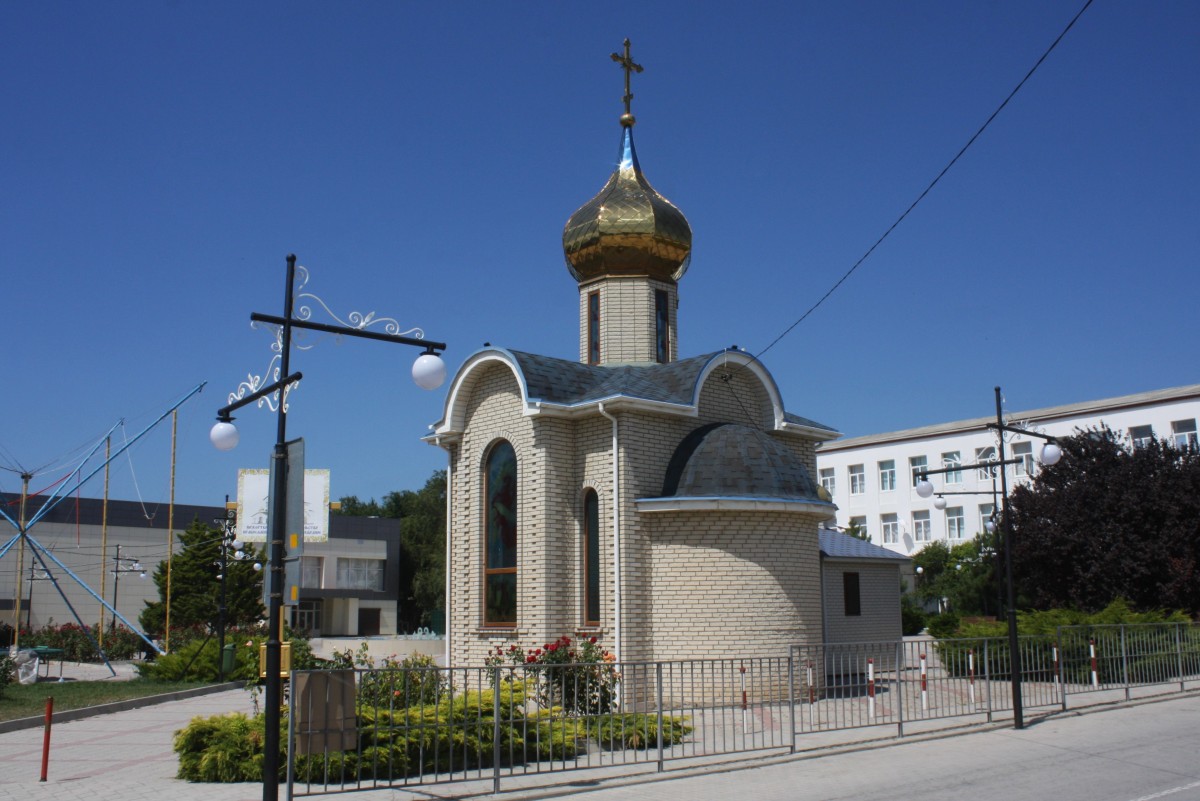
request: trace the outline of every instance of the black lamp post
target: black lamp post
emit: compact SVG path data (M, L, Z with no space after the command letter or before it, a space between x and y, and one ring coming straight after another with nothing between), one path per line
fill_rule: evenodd
M986 427L997 430L999 440L998 459L967 465L955 465L939 469L921 471L918 475L917 495L926 499L935 493L934 488L928 480L929 475L957 472L966 469L976 469L999 468L1001 480L1001 496L1007 504L1007 476L1005 466L1024 462L1024 457L1006 459L1003 431L1031 436L1046 440L1041 453L1040 463L1047 465L1056 464L1061 458L1061 451L1055 437L1004 423L1003 416L1001 388L995 386L996 423L988 423ZM1023 729L1023 706L1021 692L1021 668L1012 561L1013 531L1009 515L1003 513L1000 519L1004 542L1007 604L1007 623L1010 654L1010 665L1015 729Z
M283 317L251 313L252 322L278 326L276 345L278 364L273 370L277 380L264 387L243 384L240 393L230 395L230 403L218 410L216 423L210 433L211 442L220 450L229 450L237 445L238 435L231 413L251 403L264 401L277 412L277 433L273 456L268 557L268 637L266 642L265 731L263 776L263 801L275 801L278 797L282 688L281 665L281 634L286 525L288 452L286 434L287 395L303 374L289 373L292 329L297 328L408 345L425 348L412 367L413 380L422 388L432 390L440 386L445 379L445 366L438 353L447 347L445 343L426 340L418 329L399 333L400 325L393 319L355 313L350 315L351 324L330 325L310 321L311 309L302 305L300 317L294 315L297 268L303 272L301 287L307 282L308 271L296 265L296 255L288 255ZM300 298L316 300L327 312L329 307L313 294L301 293ZM367 326L384 324L384 332L366 331ZM270 398L276 394L277 402L273 405Z

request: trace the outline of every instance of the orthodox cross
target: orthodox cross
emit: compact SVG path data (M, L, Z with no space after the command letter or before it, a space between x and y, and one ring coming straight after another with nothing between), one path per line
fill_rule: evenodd
M630 78L631 72L635 72L639 73L643 72L643 67L632 60L630 53L630 41L627 37L624 41L624 55L613 53L611 55L612 60L620 64L624 70L625 92L623 99L626 116L631 116L630 106L633 95L630 90Z

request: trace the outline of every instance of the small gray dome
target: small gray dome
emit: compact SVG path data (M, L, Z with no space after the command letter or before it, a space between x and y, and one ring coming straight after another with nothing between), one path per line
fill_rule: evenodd
M716 423L698 428L686 436L677 448L668 466L662 493L663 497L740 497L777 498L793 500L819 500L816 488L803 462L787 447L764 432L745 425L726 423Z

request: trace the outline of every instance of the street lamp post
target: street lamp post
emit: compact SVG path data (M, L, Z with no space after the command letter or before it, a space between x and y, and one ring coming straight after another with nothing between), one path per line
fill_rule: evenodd
M263 801L276 801L278 797L280 742L280 711L282 702L281 641L286 524L285 520L288 452L286 434L287 396L303 374L289 372L292 329L297 328L421 347L425 349L412 366L413 380L423 389L437 389L445 379L445 365L438 354L447 348L445 343L426 340L419 328L400 333L400 326L393 318L377 318L373 312L368 314L351 313L349 324L337 318L339 326L310 321L311 308L302 305L299 317L294 314L297 269L302 273L301 289L307 283L308 271L296 265L296 255L288 255L283 317L251 313L251 322L276 326L275 356L272 360L273 373L277 380L259 388L257 378L242 384L238 393L229 395L230 404L218 410L217 421L210 433L210 441L221 451L236 447L239 436L231 414L250 403L266 404L277 413L277 434L273 455L268 557L268 637L266 643L265 729L263 775ZM312 299L328 312L328 306L315 295L300 293L300 299ZM384 324L384 332L364 330L375 324Z
M1062 453L1055 437L1004 423L1001 388L995 386L996 423L988 423L986 427L997 430L999 443L998 459L967 465L955 465L939 469L920 471L916 491L919 497L927 498L934 494L934 488L928 480L929 475L950 473L966 469L999 468L1001 481L1001 496L1007 505L1007 482L1006 465L1024 462L1022 457L1006 459L1003 432L1007 432L1037 437L1046 441L1040 455L1041 464L1055 465L1061 458ZM1000 521L1004 544L1007 605L1007 623L1010 654L1010 668L1014 716L1014 728L1023 729L1023 706L1021 694L1021 662L1020 658L1012 558L1014 536L1010 516L1002 513ZM946 504L942 501L941 509Z

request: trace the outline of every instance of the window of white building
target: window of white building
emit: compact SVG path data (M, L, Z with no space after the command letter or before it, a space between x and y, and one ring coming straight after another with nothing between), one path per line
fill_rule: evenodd
M960 540L964 538L965 534L965 520L963 514L963 507L949 507L945 510L946 520L947 538L951 540Z
M304 588L318 589L322 588L323 561L323 557L315 556L302 556L300 560L301 575L300 586Z
M384 572L385 560L379 559L353 558L346 558L338 557L337 562L337 589L341 590L348 589L371 590L383 591L384 587Z
M832 497L836 493L836 488L835 468L820 468L819 475L821 486L825 488Z
M920 474L928 469L927 460L926 456L917 456L908 458L911 475L911 485L914 489L920 480Z
M865 475L865 466L862 464L848 466L849 473L850 495L856 495L864 494L866 490Z
M979 463L993 461L997 459L997 451L995 446L989 446L975 449L975 462ZM999 477L996 471L996 467L991 467L977 468L977 476L978 480L983 481Z
M1197 427L1195 418L1187 420L1172 421L1171 425L1172 429L1172 438L1176 447L1181 448L1195 448L1199 446L1197 435Z
M862 535L867 535L867 540L870 541L869 533L867 527L867 518L864 516L855 516L850 518L848 528L853 530Z
M928 510L913 512L912 517L913 535L915 542L927 542L931 541L931 531L930 514Z
M1133 426L1129 428L1129 437L1134 448L1139 448L1149 446L1153 439L1153 428L1150 424L1149 425Z
M978 508L979 514L979 533L986 533L986 523L991 519L995 509L994 504L980 504Z
M1022 460L1014 464L1014 474L1019 477L1022 476L1032 476L1034 472L1034 459L1032 451L1032 443L1026 442L1013 443L1012 450L1013 458L1018 458Z
M894 491L896 487L896 472L894 460L886 460L878 463L879 475L879 484L881 492L888 491Z
M897 514L893 513L881 514L881 520L882 540L884 544L895 544L899 542L899 523Z
M961 455L959 451L945 452L941 454L941 458L943 467L956 467L961 465ZM961 484L963 480L961 470L954 470L943 474L945 484Z

